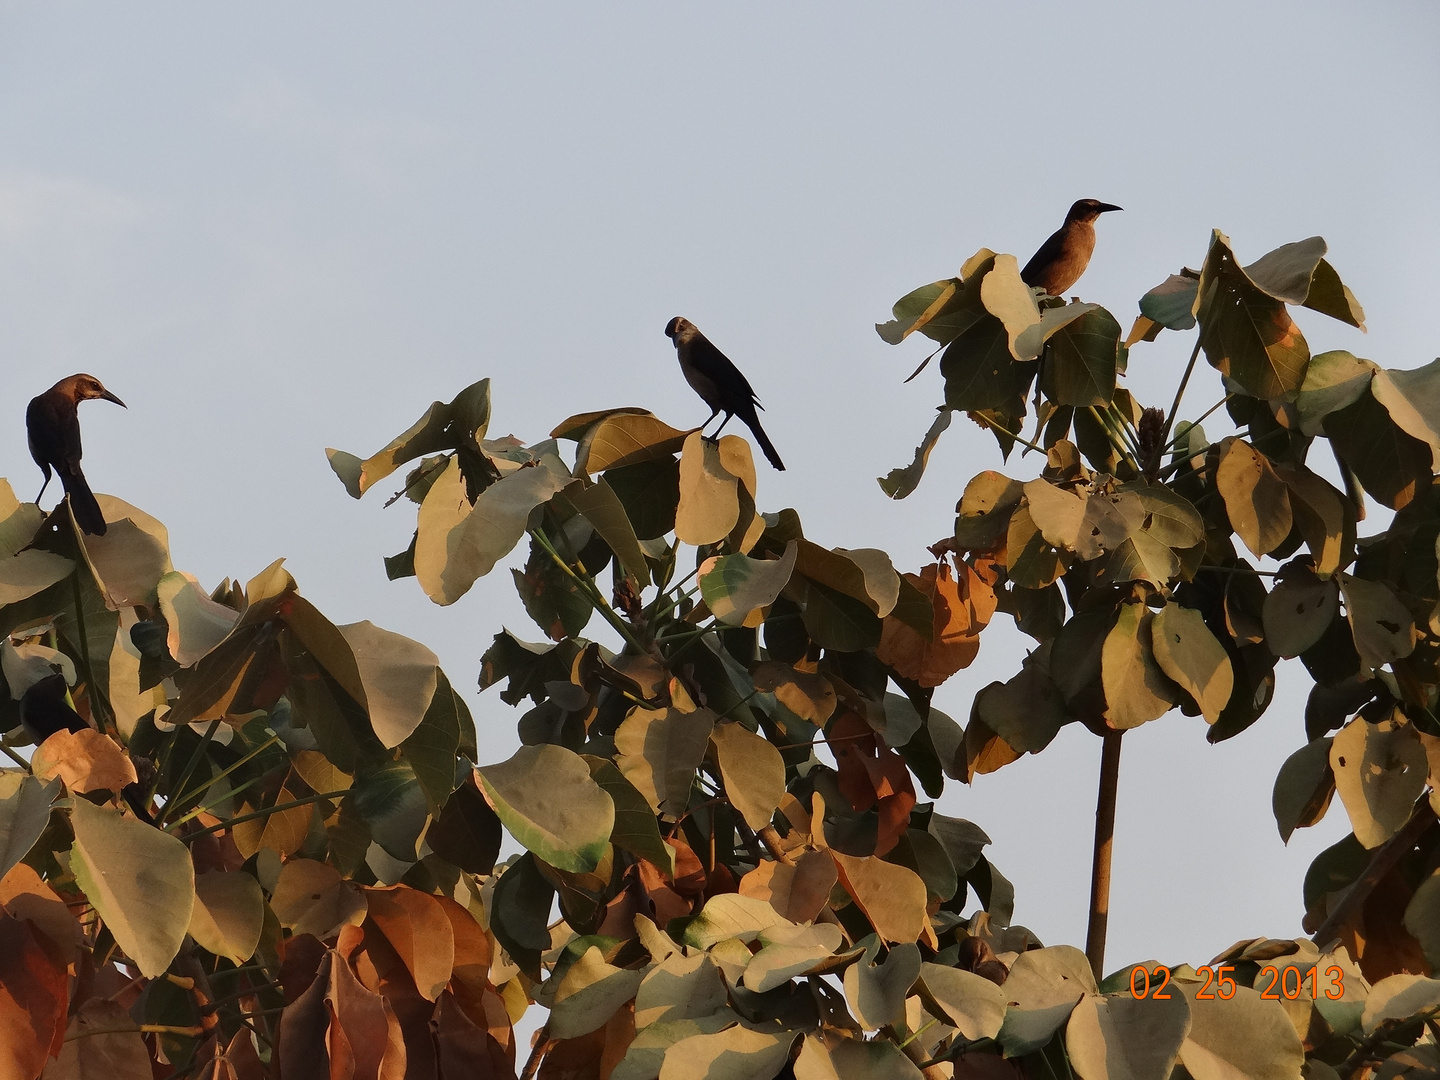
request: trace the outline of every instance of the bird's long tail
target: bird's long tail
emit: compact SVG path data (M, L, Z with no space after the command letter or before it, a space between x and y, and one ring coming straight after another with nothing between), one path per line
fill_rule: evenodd
M778 453L760 424L757 413L752 409L748 415L738 414L751 430L767 459L777 471L785 471L785 467Z
M69 497L73 516L82 531L87 535L104 536L107 530L106 522L98 503L82 472L78 469L61 472L60 477L65 490Z

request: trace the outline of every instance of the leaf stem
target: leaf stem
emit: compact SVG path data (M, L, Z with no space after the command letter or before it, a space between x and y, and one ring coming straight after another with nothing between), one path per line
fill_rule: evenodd
M600 594L591 577L578 575L559 554L541 527L537 526L530 531L533 538L546 552L560 569L573 580L592 605L621 636L631 646L642 656L649 651L634 635L628 624L618 616Z
M340 798L347 794L350 789L345 789L313 795L281 804L276 804L252 813L233 818L182 836L180 839L187 842L205 835L231 828L238 824L267 817L275 813L323 801Z
M187 763L176 786L177 789L182 789L189 780L198 764L215 732L221 722L221 718L215 718L209 724ZM167 801L166 807L160 818L162 824L169 815L171 807L171 801ZM176 734L178 736L178 728Z
M1164 447L1168 442L1176 414L1201 350L1202 337L1201 332L1197 331L1196 341L1185 370L1176 392L1172 405L1165 418L1161 436L1158 441L1160 446ZM1158 450L1157 457L1153 465L1158 465Z
M176 797L172 802L177 808L182 806L191 799L202 794L216 783L247 763L274 744L281 741L279 735L275 735L257 747L248 754L218 774L212 777L203 785L187 792L182 796Z
M1043 447L1026 439L1021 435L1007 428L990 417L973 414L980 426L993 428L1010 437L1017 442L1027 447L1043 454L1048 454L1047 450Z
M164 826L167 831L171 831L198 816L209 811L221 803L238 795L245 790L263 782L268 778L265 774L251 779L236 787L230 789L212 801L195 806L185 813L184 816Z
M0 749L15 763L28 770L31 768L31 763L27 761L6 743L0 741Z

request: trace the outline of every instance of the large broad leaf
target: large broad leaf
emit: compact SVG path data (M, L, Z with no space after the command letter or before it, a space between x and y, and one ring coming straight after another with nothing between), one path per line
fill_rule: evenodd
M1003 989L992 981L970 971L925 962L921 965L918 989L928 1008L933 1014L957 1028L963 1037L971 1040L996 1037L1002 1025L1008 1000Z
M652 809L674 820L686 812L696 771L704 757L715 721L715 713L705 708L686 713L674 708L655 710L635 707L615 732L615 744L619 754L616 764L624 775L648 800Z
M626 571L636 579L642 587L650 584L649 567L623 503L604 477L592 485L579 480L565 488L561 496L585 517L604 540Z
M914 290L893 305L894 321L876 325L877 333L889 344L898 344L917 330L944 346L986 314L980 299L980 289L997 256L988 249L982 248L963 265L960 277L938 281Z
M280 925L297 935L310 934L322 940L332 937L345 926L362 924L366 917L368 906L365 893L351 882L344 880L333 866L310 859L291 859L284 864L272 891L270 905Z
M686 438L680 464L680 492L675 521L676 538L695 547L715 543L725 538L740 522L742 510L741 480L746 477L752 516L755 490L753 461L749 463L748 476L744 464L749 461L748 443L736 436L726 436L718 444L704 438L697 430Z
M1069 945L1023 951L1015 960L1002 990L1010 1003L998 1039L1008 1057L1020 1056L1043 1047L1066 1020L1083 997L1097 991L1093 973L1083 953Z
M1106 1080L1168 1080L1182 1044L1191 1027L1190 1010L1186 998L1177 991L1157 1000L1135 998L1128 990L1103 996L1089 995L1083 999L1071 1015L1065 1033L1065 1045L1071 1066L1079 1076L1102 1077Z
M1210 364L1234 380L1246 393L1264 400L1291 399L1302 386L1309 357L1309 348L1282 301L1266 293L1249 278L1235 259L1227 238L1215 231L1198 287L1201 343Z
M43 784L31 775L12 769L0 770L0 879L24 858L44 831L49 819L51 805L60 790L59 781Z
M1058 327L1049 339L1042 381L1047 396L1056 404L1079 407L1108 405L1114 395L1117 371L1121 357L1120 326L1108 311L1097 307Z
M1372 376L1378 369L1374 363L1343 350L1334 350L1311 357L1303 383L1294 403L1300 417L1302 433L1312 436L1322 433L1324 417L1354 403L1371 386Z
M1280 581L1266 597L1262 610L1263 626L1267 645L1276 656L1289 658L1300 655L1319 641L1335 618L1338 606L1339 590L1334 579L1320 579L1310 575L1294 574Z
M904 1021L906 999L921 970L920 949L912 942L900 943L891 948L883 962L875 963L880 943L871 938L872 943L861 958L845 970L843 979L846 998L852 1014L866 1030L874 1030Z
M899 598L900 578L887 554L879 549L827 549L802 538L798 542L796 569L806 577L861 602L874 614L883 618L895 608Z
M1177 701L1177 688L1156 661L1152 641L1152 614L1142 603L1123 604L1116 621L1105 638L1101 664L1107 719L1111 727L1124 730L1157 718L1169 710Z
M1257 286L1272 296L1293 305L1304 306L1363 330L1364 316L1361 307L1330 265L1323 257L1327 250L1326 242L1318 235L1274 249L1243 269L1246 276Z
M698 577L702 595L712 614L726 624L734 626L758 626L765 608L772 604L790 579L798 553L798 542L791 540L779 560L759 560L739 553L709 559L701 566Z
M616 967L605 961L599 947L591 946L582 956L567 968L561 978L547 1022L551 1037L565 1039L586 1034L603 1026L618 1009L633 997L645 974L643 970L629 970Z
M37 549L27 549L12 556L0 559L0 607L15 604L39 593L68 576L75 568L74 562L62 555Z
M780 752L769 740L750 731L738 722L727 722L716 725L711 735L727 796L751 828L757 832L770 825L772 816L785 792L785 764Z
M988 550L1006 535L1010 515L1020 503L1024 489L1021 483L995 471L986 470L975 475L967 484L958 506L955 533L957 546L966 550Z
M472 507L466 494L466 482L456 457L434 482L420 509L414 563L417 578L430 599L445 606L454 602L514 547L524 533L531 511L564 487L571 479L559 468L543 465L517 469L485 488Z
M180 949L189 927L195 897L194 870L188 849L179 839L116 811L75 798L70 818L76 836L71 859L77 882L123 950L145 976L153 978L163 973Z
M455 938L450 917L438 898L414 888L398 886L391 888L371 888L366 890L370 924L379 931L404 965L421 996L430 1001L437 1000L451 978L455 968Z
M765 993L783 986L799 975L830 968L835 961L831 956L843 941L843 933L837 925L828 922L807 926L776 925L761 932L758 941L761 946L745 967L743 977L744 987L757 993Z
M168 531L159 521L130 504L112 496L101 494L96 497L109 526L104 536L81 535L80 539L85 558L102 590L108 608L114 611L126 606L153 605L159 580L172 570L168 544Z
M1296 828L1313 825L1324 815L1336 790L1335 779L1329 760L1332 739L1327 736L1314 740L1291 755L1282 765L1277 776L1272 796L1272 808L1282 840L1286 844Z
M676 850L664 842L660 833L654 810L641 792L627 780L610 759L586 755L585 759L594 779L611 798L615 808L615 822L611 838L613 844L663 869L670 878L675 874Z
M700 1034L681 1039L667 1049L658 1080L764 1080L776 1076L789 1058L791 1048L799 1033L794 1031L766 1034L743 1027L736 1026L711 1034Z
M586 475L649 461L669 459L686 441L687 433L673 428L646 411L637 409L620 409L566 421L551 434L562 437L573 437L565 429L577 420L587 420L589 425L573 433L580 440L576 452L576 473Z
M1224 501L1227 514L1236 532L1254 555L1262 556L1277 548L1289 535L1293 522L1288 489L1266 457L1242 439L1232 437L1222 443L1215 481Z
M1382 581L1371 581L1346 574L1340 574L1340 588L1362 669L1368 673L1409 655L1414 650L1418 637L1412 616L1390 585Z
M578 874L593 871L607 852L616 810L608 794L592 779L588 765L579 755L554 744L522 747L509 761L476 769L477 778L487 799L515 839L549 865Z
M995 410L1009 416L1024 415L1025 394L1036 370L1036 361L1017 361L1011 353L1008 333L1003 322L991 315L987 315L951 342L942 357L940 368L945 381L945 403L948 407L968 411Z
M695 949L708 949L719 942L735 937L746 943L756 940L761 932L784 921L771 905L760 899L735 893L722 893L709 898L700 913L685 924L683 943Z
M1429 445L1433 460L1440 460L1440 357L1421 368L1409 370L1376 369L1370 388L1376 399L1385 407L1396 424L1410 436Z
M814 922L827 903L838 878L835 864L828 852L812 850L801 853L793 865L773 860L764 860L740 880L739 894L768 901L783 918L796 923Z
M326 451L331 466L353 498L360 498L368 488L406 462L446 449L467 445L478 448L488 425L490 413L489 379L483 379L462 390L451 403L434 402L419 420L380 451L363 460L355 455L332 449Z
M1172 274L1166 280L1143 295L1139 302L1140 314L1159 326L1174 330L1184 330L1192 328L1195 324L1194 311L1199 283L1198 276L1193 271L1183 274Z
M1427 764L1424 749L1413 726L1397 718L1373 724L1358 716L1335 735L1329 750L1329 763L1334 775L1336 788L1349 816L1356 839L1367 849L1377 848L1403 827L1426 783Z
M1355 473L1365 491L1390 508L1400 510L1430 486L1434 458L1428 443L1409 434L1395 422L1368 386L1351 404L1326 416L1322 427L1342 462Z
M1300 1074L1304 1056L1303 1046L1284 1008L1276 1001L1262 999L1260 992L1240 985L1232 998L1196 999L1202 983L1182 983L1177 980L1171 983L1184 992L1190 1006L1191 1027L1180 1049L1180 1060L1194 1080L1291 1080Z
M1028 329L1041 321L1041 313L1030 287L1023 282L1016 257L1009 254L996 255L993 266L981 282L980 294L983 306L1005 326L1011 352L1016 359L1034 359L1038 352L1038 346L1027 355L1017 350L1015 341Z
M171 657L182 667L190 667L220 644L233 630L241 617L240 612L211 599L192 576L172 571L160 578L156 588L160 610L167 624L167 646Z
M719 969L706 953L701 952L688 956L678 951L672 951L646 973L635 996L635 1027L640 1030L654 1023L664 1023L709 1016L725 1007L728 1001L725 983ZM637 919L637 927L645 924ZM657 928L650 933L660 934Z
M1293 520L1313 555L1315 572L1323 576L1332 574L1353 557L1354 539L1354 512L1343 495L1322 478L1306 468L1284 465L1275 468L1289 490Z
M1152 646L1156 661L1165 674L1187 691L1200 707L1207 723L1215 723L1228 702L1234 687L1234 678L1228 654L1206 625L1200 611L1170 602L1154 616L1151 630Z
M197 876L195 880L196 899L188 931L201 947L218 956L225 956L238 966L251 957L258 946L264 924L265 902L259 882L249 873L212 870Z
M896 1043L884 1038L869 1041L853 1038L841 1038L828 1044L818 1035L808 1034L794 1065L794 1077L798 1080L922 1080L924 1074Z
M435 694L438 683L438 659L431 650L413 640L363 621L338 628L353 652L375 734L387 749L399 746L419 727Z
M841 883L866 916L881 939L887 942L914 942L926 930L928 893L925 883L914 871L873 856L855 857L832 850Z

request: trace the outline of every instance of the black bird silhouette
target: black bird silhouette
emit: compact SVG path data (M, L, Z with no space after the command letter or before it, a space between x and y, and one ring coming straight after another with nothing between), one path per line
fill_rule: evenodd
M762 408L749 382L736 366L689 321L677 316L666 325L665 334L673 340L683 375L688 383L713 411L701 429L719 414L725 412L725 418L710 438L717 438L732 416L738 416L751 430L766 457L776 470L784 471L785 466L759 422L756 408Z
M83 533L103 536L107 530L104 517L81 469L82 448L78 412L79 401L91 399L104 399L125 407L125 403L90 375L81 373L66 377L45 392L32 399L25 411L29 445L33 459L41 468L45 479L36 501L41 497L50 480L53 467L70 499L73 514Z
M1102 213L1122 210L1120 206L1083 198L1071 206L1061 227L1045 241L1021 271L1021 278L1027 285L1041 287L1048 295L1059 296L1074 285L1086 270L1095 246L1094 220Z

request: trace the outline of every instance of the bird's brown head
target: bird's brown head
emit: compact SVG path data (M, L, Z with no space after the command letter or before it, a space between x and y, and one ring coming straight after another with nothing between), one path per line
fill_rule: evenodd
M1123 210L1119 206L1092 199L1082 199L1072 205L1066 216L1066 222L1093 222L1101 213Z
M117 396L106 389L98 379L88 374L78 373L61 380L54 388L75 402L92 399L103 399L125 407L125 403Z
M695 332L695 326L683 317L676 316L669 321L665 328L665 335L673 340L685 339Z

